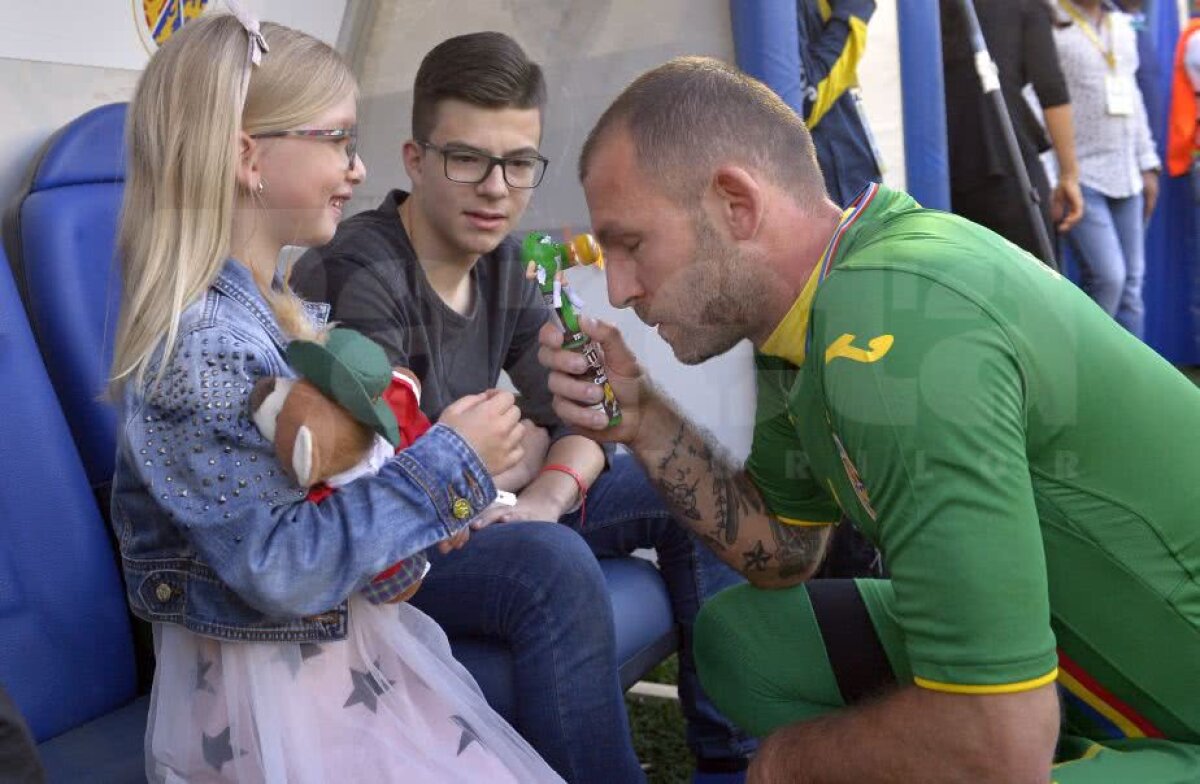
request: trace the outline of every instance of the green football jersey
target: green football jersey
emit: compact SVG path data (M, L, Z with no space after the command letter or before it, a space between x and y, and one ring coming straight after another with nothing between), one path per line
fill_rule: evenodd
M1112 320L1075 286L996 234L950 214L922 209L907 195L872 185L847 213L808 286L757 356L759 413L748 469L775 515L790 524L828 524L845 515L879 545L890 573L894 600L868 604L873 611L895 614L916 684L930 689L967 693L995 693L1033 688L1058 678L1072 723L1083 734L1200 738L1200 392L1180 373Z

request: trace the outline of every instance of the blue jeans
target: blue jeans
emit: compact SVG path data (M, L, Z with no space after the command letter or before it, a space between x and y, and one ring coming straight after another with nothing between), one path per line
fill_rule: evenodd
M1067 235L1080 263L1082 289L1119 323L1140 339L1144 337L1144 307L1142 289L1145 267L1143 199L1141 194L1123 198L1111 198L1085 185L1082 189L1085 209L1083 217Z
M580 536L578 513L565 516L558 525L541 522L499 523L473 533L467 546L444 557L431 553L433 568L412 602L437 621L450 636L474 636L500 640L513 650L516 715L505 717L567 781L622 784L644 780L632 743L617 668L611 613L605 582L595 558L623 556L638 548L654 547L681 632L679 687L689 745L698 756L717 758L744 757L756 745L718 713L700 687L692 657L692 628L702 600L742 579L674 521L635 459L620 454L589 490L584 530Z

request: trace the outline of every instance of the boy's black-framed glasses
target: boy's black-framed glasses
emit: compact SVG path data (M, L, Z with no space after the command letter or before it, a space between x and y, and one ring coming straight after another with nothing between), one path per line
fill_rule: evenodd
M345 150L347 155L349 171L354 171L357 154L357 128L324 129L301 129L265 132L250 135L253 139L292 137L337 141L344 139L348 140Z
M416 141L422 148L434 150L442 156L445 177L454 182L466 184L477 184L486 180L496 166L500 166L506 183L510 187L520 189L531 189L539 186L550 160L538 154L527 154L504 157L492 156L476 149L457 146L440 146L428 141Z

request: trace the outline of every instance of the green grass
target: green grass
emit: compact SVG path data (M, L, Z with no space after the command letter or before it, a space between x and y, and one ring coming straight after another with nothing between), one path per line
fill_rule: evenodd
M635 748L639 758L645 767L649 784L678 784L689 781L693 770L693 758L685 743L685 724L677 702L627 696L626 701L629 713ZM643 680L657 683L678 684L678 659L673 655L653 670Z

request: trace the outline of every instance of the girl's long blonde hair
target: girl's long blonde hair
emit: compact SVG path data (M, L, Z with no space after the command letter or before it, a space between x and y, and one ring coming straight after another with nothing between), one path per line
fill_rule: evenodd
M212 14L193 21L171 37L152 58L141 77L128 110L126 133L127 171L117 246L123 274L123 291L109 391L116 398L127 381L141 382L160 342L165 360L175 343L182 311L207 291L228 257L239 186L236 179L240 130L250 134L296 128L357 91L353 75L341 57L328 45L306 34L270 22L260 26L269 50L256 67L248 63L248 33L232 14ZM296 299L287 291L267 296L286 330L304 331Z

